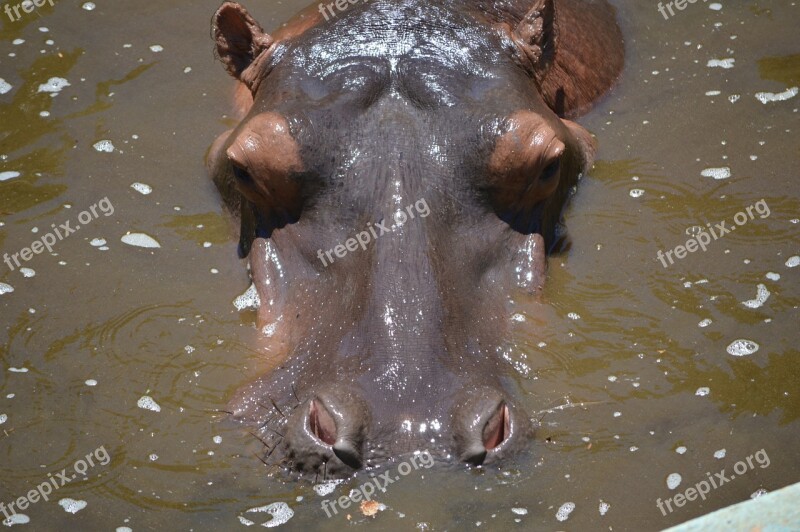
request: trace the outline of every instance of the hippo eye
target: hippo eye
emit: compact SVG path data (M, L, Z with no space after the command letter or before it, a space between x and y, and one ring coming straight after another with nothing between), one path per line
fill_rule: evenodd
M240 183L245 184L252 184L253 180L249 172L244 168L234 161L231 161L233 168L233 173L235 177Z
M561 167L561 157L558 157L547 166L541 173L540 180L545 182L550 180L554 177L558 175Z

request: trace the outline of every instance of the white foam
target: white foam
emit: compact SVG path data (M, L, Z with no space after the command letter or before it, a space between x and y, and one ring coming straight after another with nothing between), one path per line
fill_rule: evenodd
M8 418L7 414L0 414L0 424L4 424L7 420Z
M3 171L5 172L0 172L0 182L5 181L19 177L21 175L20 172L14 171Z
M800 263L800 256L792 256L786 261L785 265L790 268L792 268L797 267Z
M212 439L212 441L216 444L221 444L222 442L222 437L218 435L215 435Z
M47 82L38 86L37 92L42 93L40 92L50 93L54 95L58 94L62 89L71 85L66 79L58 77L51 77Z
M631 189L629 193L631 197L635 198L639 198L645 194L645 191L642 189Z
M157 53L162 52L163 50L163 46L159 45L152 45L149 47L152 52Z
M607 513L611 506L607 503L601 500L598 508L600 515L603 516Z
M30 522L30 518L25 514L18 513L14 513L7 519L3 520L3 524L8 527L15 525L22 524L27 524Z
M85 381L85 385L92 387L96 386L99 383L94 379L89 379Z
M234 300L233 304L238 311L241 311L249 308L258 309L260 306L260 298L254 283L242 294Z
M731 171L729 167L721 167L719 168L708 168L702 171L701 175L705 177L711 177L717 180L722 180L731 177Z
M101 238L94 238L91 242L90 240L90 245L94 247L100 247L104 246L108 243L105 239Z
M717 459L721 459L725 457L726 455L726 449L723 448L714 452L713 456Z
M780 274L773 272L769 272L764 276L769 280L773 281L777 281L781 278Z
M103 140L96 142L93 146L96 151L101 152L112 153L115 149L113 142L109 140Z
M11 85L2 78L0 78L0 95L8 93L12 88L12 85Z
M750 340L742 339L737 339L727 347L727 352L733 356L747 356L753 354L758 351L759 347L757 343Z
M561 522L566 521L569 517L570 514L574 511L575 507L575 503L571 502L567 502L562 504L558 510L556 514L556 519Z
M327 496L335 490L336 486L344 481L341 479L337 479L333 480L330 480L321 484L314 485L313 488L318 495L322 497Z
M767 494L768 492L765 488L760 488L751 494L750 498L752 499L756 499L763 496Z
M273 516L271 520L262 524L262 526L270 528L279 526L289 521L294 516L294 512L285 502L277 502L268 505L249 509L246 513L259 512L266 512Z
M712 3L709 5L709 9L716 11L720 11L722 8L723 7L721 3L718 3L714 2L716 3Z
M0 282L0 295L8 293L14 292L14 288L10 285L5 283Z
M675 489L681 484L682 478L679 473L672 473L668 475L666 481L667 487L671 490Z
M89 11L91 11L95 9L96 7L96 5L92 2L85 2L82 6L83 9Z
M35 270L31 269L32 268L22 267L24 268L20 268L20 273L26 278L30 278L35 276L36 274Z
M131 188L144 195L148 195L152 192L152 188L148 185L143 183L137 182L136 182L131 185Z
M525 508L512 508L511 511L516 514L519 515L526 515L528 514L528 510Z
M698 396L705 396L709 394L710 392L710 388L708 387L701 387L696 390L695 395Z
M742 302L744 306L754 309L759 308L765 303L771 294L770 292L764 284L759 283L757 287L757 293L756 298Z
M678 454L685 454L685 453L687 450L688 449L684 446L680 446L676 448L675 451Z
M66 512L74 514L82 510L86 507L88 503L83 500L77 500L69 498L60 499L58 503Z
M755 94L755 98L759 100L763 105L771 102L784 101L795 97L800 92L800 88L796 87L792 87L780 93L760 92Z
M718 67L716 68L730 69L734 67L735 59L733 58L727 58L725 59L712 59L707 62L707 67L713 68Z
M19 368L13 367L9 367L8 370L9 371L13 373L26 373L29 371L28 368L24 367Z
M703 328L707 327L713 323L714 322L710 319L706 318L707 319L704 319L698 323L698 327Z
M710 90L712 91L708 91L704 94L707 96L717 96L721 94L721 91L717 90Z
M574 312L571 312L567 314L567 316L568 318L574 320L578 320L580 319L580 315Z
M145 248L161 248L160 244L150 236L143 233L130 233L123 236L120 240L124 243L133 246Z
M142 409L148 410L156 412L161 412L161 407L157 404L155 400L150 397L145 395L140 398L137 402L137 406Z

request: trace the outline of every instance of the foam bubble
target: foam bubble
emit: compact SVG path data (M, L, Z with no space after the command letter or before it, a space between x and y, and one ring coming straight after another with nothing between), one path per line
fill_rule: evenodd
M760 488L751 494L750 498L752 499L756 499L763 496L767 494L768 492L765 488Z
M758 99L762 104L766 104L771 102L784 101L790 99L794 97L800 92L800 88L796 87L792 87L781 93L761 92L755 94L756 99Z
M5 283L0 282L0 295L8 293L14 292L14 288L10 285Z
M115 148L113 144L110 140L103 140L96 142L93 146L96 151L109 153L113 152Z
M273 516L271 520L262 524L262 526L270 528L279 526L289 521L294 516L294 512L285 502L277 502L268 505L254 508L247 510L248 513L257 512L266 512Z
M747 356L753 354L759 350L759 344L750 340L742 339L737 339L727 347L727 352L733 356Z
M785 264L788 268L792 268L797 267L800 263L800 256L792 256L787 260Z
M36 274L35 270L31 269L32 268L22 267L24 268L20 268L20 273L26 278L30 278L35 276Z
M526 515L528 514L528 510L525 508L512 508L511 511L516 514L519 515Z
M769 280L773 281L777 281L781 278L780 274L773 272L769 272L764 276Z
M671 490L675 489L681 484L682 478L679 473L672 473L668 475L666 481L667 487Z
M83 9L89 11L91 11L95 9L96 7L96 5L92 2L85 2L82 6Z
M702 171L701 174L704 177L711 177L717 180L722 180L731 177L731 171L729 167L721 167L719 168L708 168Z
M156 412L161 412L161 407L157 404L155 400L150 397L145 395L140 398L137 402L137 406L142 409L148 410Z
M603 516L607 513L610 508L610 504L607 503L601 500L598 508L600 515Z
M152 191L152 187L146 184L138 182L136 182L131 185L131 188L144 195L149 195Z
M575 510L575 502L565 502L561 506L556 513L556 518L560 521L565 521L569 519L569 515Z
M701 387L696 390L695 395L698 396L705 396L709 395L710 391L710 387Z
M337 480L332 480L313 486L314 491L320 496L323 497L330 494L335 490L336 486L344 481L341 479L335 479Z
M20 172L14 171L3 171L5 172L0 172L0 182L16 178L20 176Z
M71 85L66 79L58 77L51 77L47 82L38 86L37 92L41 93L42 92L50 93L54 95L58 94L62 89Z
M143 233L130 233L123 236L120 240L124 243L133 246L145 248L161 248L160 244L150 236Z
M707 67L713 68L717 68L730 69L734 67L735 59L733 58L727 58L723 59L710 59L707 63Z
M163 46L159 45L152 45L149 47L152 52L157 53L162 52L163 50Z
M12 85L11 85L2 78L0 78L0 95L8 93L12 88Z
M88 503L83 500L77 500L69 498L60 499L58 503L66 512L74 514L82 510L86 507Z
M3 524L8 527L15 525L22 524L27 524L30 522L30 518L25 514L18 513L14 513L7 519L3 520Z
M744 306L754 309L759 308L765 303L771 294L770 292L764 284L758 284L757 289L757 293L756 298L742 302Z
M251 284L251 286L242 294L234 300L233 304L238 311L241 311L249 308L258 309L260 306L260 299L255 284Z
M642 189L631 189L629 193L631 197L635 198L639 198L645 194L645 191Z
M681 454L681 455L686 453L687 449L685 446L680 446L675 449L675 451L676 453Z
M713 456L717 459L721 459L725 457L726 455L726 449L723 448L714 452Z

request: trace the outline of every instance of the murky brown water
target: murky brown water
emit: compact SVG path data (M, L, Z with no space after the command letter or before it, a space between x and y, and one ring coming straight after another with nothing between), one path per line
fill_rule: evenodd
M800 251L800 145L797 140L800 97L763 105L754 95L800 86L800 9L796 2L726 2L720 12L696 2L666 21L651 2L618 2L628 46L627 67L617 91L582 121L600 140L599 162L581 186L566 216L573 243L569 253L553 258L542 302L520 302L516 345L508 354L528 395L524 403L542 421L531 455L503 470L420 470L398 480L376 498L389 507L373 520L349 509L328 520L312 487L269 478L253 454L254 440L215 421L235 389L257 376L262 365L252 313L238 313L230 302L248 286L217 197L201 165L206 146L231 122L224 116L230 81L213 58L208 26L217 1L102 2L89 12L78 1L58 0L12 23L0 12L0 77L12 87L0 97L0 171L21 173L0 182L0 252L12 255L78 214L106 198L114 206L53 247L22 265L36 272L28 278L0 263L0 281L14 288L0 298L0 420L0 500L5 505L102 446L112 457L23 511L31 529L239 529L241 515L259 524L269 520L269 513L244 513L250 508L283 501L295 512L285 528L334 530L349 522L364 528L445 530L482 528L655 530L746 499L759 489L774 490L800 480L797 440L800 436L799 269L786 266ZM691 227L727 220L763 199L766 206L735 231L665 268L655 256L686 242ZM709 494L663 515L656 504L737 463L763 449L768 458ZM268 29L291 16L300 2L250 2L252 11ZM130 247L119 240L129 231L147 233L162 245L154 250ZM734 358L725 348L739 338L760 344L755 354ZM56 96L36 90L54 76L69 81ZM56 501L65 497L88 503L78 514L66 513ZM771 294L761 307L746 307L761 283ZM730 167L731 177L719 180L701 175L704 169ZM339 486L328 497L339 497L366 480L363 476ZM158 413L136 407L145 394L161 405ZM708 60L735 58L734 68L708 67ZM567 501L576 507L564 523L555 514ZM116 149L108 154L92 146L109 139ZM129 186L137 181L153 187L145 196ZM672 472L683 478L676 490L666 486Z

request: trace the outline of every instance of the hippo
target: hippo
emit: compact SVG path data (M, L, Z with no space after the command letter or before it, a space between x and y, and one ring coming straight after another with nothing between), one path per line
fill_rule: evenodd
M490 466L531 447L535 424L522 406L519 377L503 356L503 347L510 344L511 303L516 294L537 294L543 285L548 253L565 249L562 212L580 177L593 165L595 138L574 120L612 89L623 67L623 41L613 8L603 0L340 0L309 6L269 35L242 5L225 1L213 16L212 32L218 58L235 79L236 127L220 135L206 155L210 174L237 226L239 258L245 259L258 303L257 324L264 351L265 371L232 398L228 412L264 444L257 457L284 473L331 477L351 475L424 450L441 463Z

